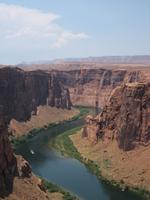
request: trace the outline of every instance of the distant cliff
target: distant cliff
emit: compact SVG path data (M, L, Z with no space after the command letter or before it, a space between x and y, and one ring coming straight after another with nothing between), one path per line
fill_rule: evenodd
M141 62L138 64L124 64L113 64L107 63L109 64L100 64L92 62L88 62L88 59L87 62L74 62L68 63L61 62L58 64L49 64L45 65L45 64L22 66L23 69L27 70L40 69L44 71L54 71L58 75L59 79L63 84L65 86L69 89L72 102L74 105L95 106L103 107L110 95L112 91L115 87L120 85L124 82L145 82L149 81L150 70L149 69L149 65L140 64ZM118 60L118 58L122 60L127 60L127 63L135 59L139 60L144 59L149 59L149 56L144 56L138 57L133 57L106 57L109 60L110 59ZM103 59L105 60L105 57L100 58Z
M11 119L13 118L19 121L25 121L29 119L31 115L36 113L37 106L42 105L48 105L58 107L71 109L71 103L68 89L63 86L55 73L48 73L40 71L30 72L25 72L18 68L12 69L14 68L2 68L0 71L0 196L8 193L12 191L13 185L13 180L14 176L18 174L17 161L13 153L10 143L8 139L8 125Z
M71 100L73 104L78 105L90 106L95 107L95 106L102 107L107 101L111 93L114 88L120 85L124 82L133 82L142 80L141 76L143 75L141 71L132 70L132 71L128 70L124 70L120 69L116 70L112 69L80 69L82 70L64 71L57 71L57 75L58 75L60 81L68 88L69 88Z

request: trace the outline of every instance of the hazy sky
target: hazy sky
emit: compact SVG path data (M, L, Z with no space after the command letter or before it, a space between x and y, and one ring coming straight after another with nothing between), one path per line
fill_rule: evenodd
M0 2L0 63L12 63L12 64L24 61L50 60L55 58L72 57L102 56L107 55L139 55L150 54L150 0L5 0Z

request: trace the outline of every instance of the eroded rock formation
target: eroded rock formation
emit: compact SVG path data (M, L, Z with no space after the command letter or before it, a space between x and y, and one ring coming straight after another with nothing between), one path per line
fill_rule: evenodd
M103 107L107 101L113 89L120 85L124 82L134 82L138 81L143 80L142 73L138 70L131 70L133 71L122 69L116 69L118 70L112 69L80 69L82 70L65 71L57 72L59 79L63 84L64 85L69 88L72 103L75 105L79 105L90 106L95 107L95 106L99 107Z
M66 108L70 109L72 104L71 105L70 94L68 88L63 86L59 79L59 78L56 73L51 73L51 74L48 78L48 90L47 105L54 107L52 106L54 106L58 108Z
M12 191L13 187L13 180L15 175L19 175L21 172L21 176L28 176L30 171L29 165L24 161L19 170L17 166L17 160L13 153L8 137L8 125L11 119L13 118L19 121L24 121L28 120L31 116L31 114L36 114L37 106L42 105L46 105L48 102L48 105L57 107L66 108L70 109L71 105L68 89L63 86L58 79L56 73L48 73L40 71L30 72L25 72L17 68L4 68L0 70L0 196L6 195Z
M92 142L96 142L100 139L107 143L108 143L115 139L117 140L119 148L125 150L129 150L133 148L138 144L147 145L150 139L150 84L146 83L139 83L128 83L118 87L114 89L111 95L107 104L103 109L101 113L95 118L90 117L88 116L86 120L86 125L82 132L83 136L87 136Z

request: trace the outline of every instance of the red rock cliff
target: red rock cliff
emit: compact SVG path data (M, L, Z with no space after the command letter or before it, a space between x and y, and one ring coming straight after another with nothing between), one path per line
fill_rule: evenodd
M68 89L64 87L58 79L57 74L53 73L46 73L41 71L29 72L25 72L17 68L14 69L10 68L4 68L0 70L0 196L6 195L12 191L13 187L13 180L14 176L18 174L17 161L13 153L8 137L8 125L11 119L14 118L19 121L24 121L29 119L32 113L36 114L36 110L37 106L42 105L49 104L47 105L70 109L71 103Z
M150 84L138 83L128 83L118 87L113 91L106 106L103 109L99 116L95 117L97 118L88 117L86 121L86 125L83 132L83 136L88 136L93 142L99 140L97 139L101 139L105 142L108 143L115 139L117 140L119 148L125 150L129 150L140 144L142 145L146 145L149 143L150 137Z
M57 72L57 74L59 78L64 85L69 88L72 103L76 105L92 106L93 107L97 106L102 108L108 99L111 93L114 88L120 85L124 82L133 82L141 80L142 73L140 71L132 70L133 71L128 70L116 69L118 70L112 69L80 69L82 70L65 71Z

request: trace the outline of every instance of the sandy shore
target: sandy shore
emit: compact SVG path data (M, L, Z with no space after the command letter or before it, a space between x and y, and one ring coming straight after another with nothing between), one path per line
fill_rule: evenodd
M19 122L14 119L11 120L10 125L10 129L13 133L13 135L18 136L20 136L26 134L33 129L38 128L40 128L44 126L49 124L66 120L68 120L75 116L79 114L79 110L72 108L71 110L52 107L46 106L39 106L38 109L37 115L33 115L29 121L23 122Z

